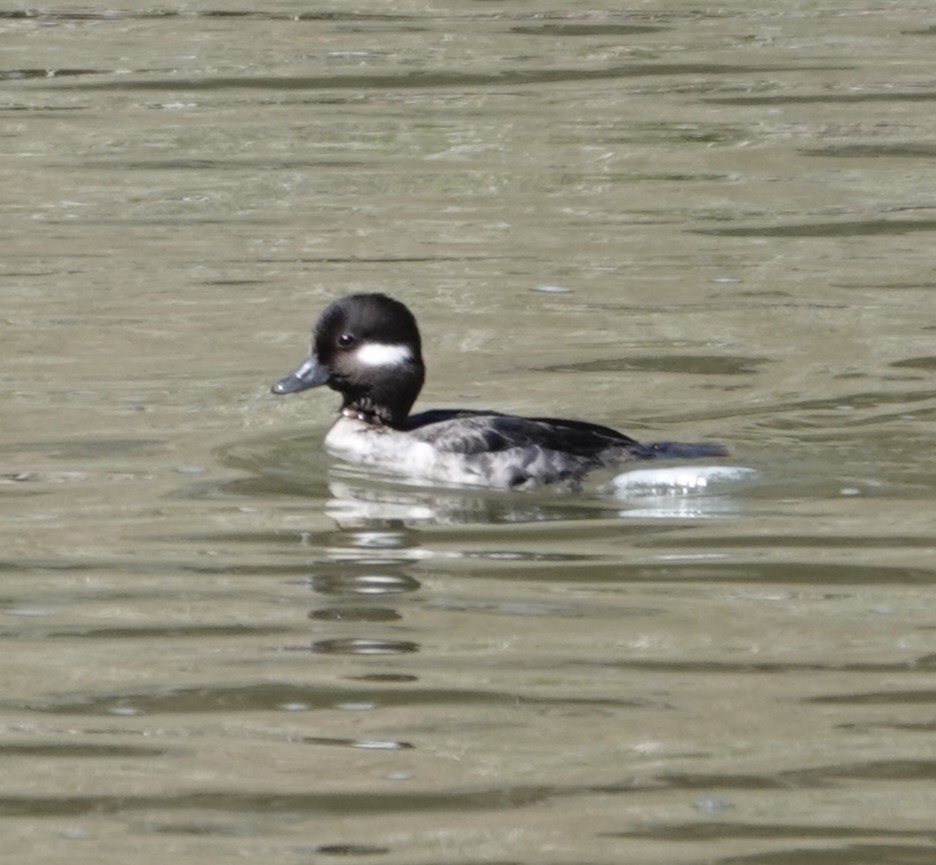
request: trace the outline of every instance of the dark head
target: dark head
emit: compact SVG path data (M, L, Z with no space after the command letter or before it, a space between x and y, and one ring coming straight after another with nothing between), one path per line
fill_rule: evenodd
M380 293L350 295L335 301L326 308L314 326L311 355L295 372L274 384L272 390L276 394L286 394L324 385L342 393L342 407L374 417L380 422L396 427L403 424L423 385L425 373L421 352L421 339L415 318L404 304Z

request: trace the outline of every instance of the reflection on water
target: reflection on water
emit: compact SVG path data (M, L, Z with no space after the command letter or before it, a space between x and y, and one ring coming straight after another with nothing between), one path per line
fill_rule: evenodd
M4 197L4 421L0 436L1 817L10 861L100 860L211 865L244 859L288 863L339 858L392 862L921 863L933 861L934 435L931 158L934 152L931 8L902 2L655 4L580 9L533 2L360 4L349 10L233 0L209 8L30 8L0 10ZM418 312L432 366L425 402L594 419L650 440L718 439L732 445L731 469L756 469L757 476L641 476L644 465L575 495L430 488L336 466L319 448L335 406L327 399L275 404L265 385L293 360L295 335L328 299L363 289L397 293Z

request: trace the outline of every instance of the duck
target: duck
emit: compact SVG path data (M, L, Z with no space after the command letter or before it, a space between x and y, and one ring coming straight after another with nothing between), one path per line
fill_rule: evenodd
M294 371L273 383L271 393L281 396L325 386L342 395L338 417L324 438L325 449L341 460L431 483L523 490L558 484L576 490L590 472L640 460L711 458L728 456L725 446L715 443L686 444L671 442L644 444L610 427L584 421L542 417L524 417L485 409L433 409L412 414L411 410L422 389L426 374L420 331L415 316L404 303L381 293L358 293L336 299L323 310L312 330L311 353Z

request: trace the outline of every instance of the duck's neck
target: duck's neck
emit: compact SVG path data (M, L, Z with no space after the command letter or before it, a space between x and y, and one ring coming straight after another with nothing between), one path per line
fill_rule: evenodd
M356 400L346 402L340 410L340 416L361 421L375 427L387 427L397 429L401 429L405 423L406 415L398 417L386 407L377 405L368 400Z
M376 426L381 426L385 425L381 417L374 412L370 412L350 407L343 407L339 413L342 417L361 421Z

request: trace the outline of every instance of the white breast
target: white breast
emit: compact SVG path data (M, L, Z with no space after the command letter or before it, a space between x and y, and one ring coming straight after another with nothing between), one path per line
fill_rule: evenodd
M480 473L474 462L463 455L439 450L431 444L415 439L410 434L383 427L378 427L356 419L341 416L325 436L325 447L330 453L347 462L369 465L406 477L461 484L499 485Z
M404 433L384 427L378 427L357 419L341 416L325 436L325 447L334 455L349 462L383 466L392 471L420 476L429 476L436 458L433 448L427 443L416 441Z

